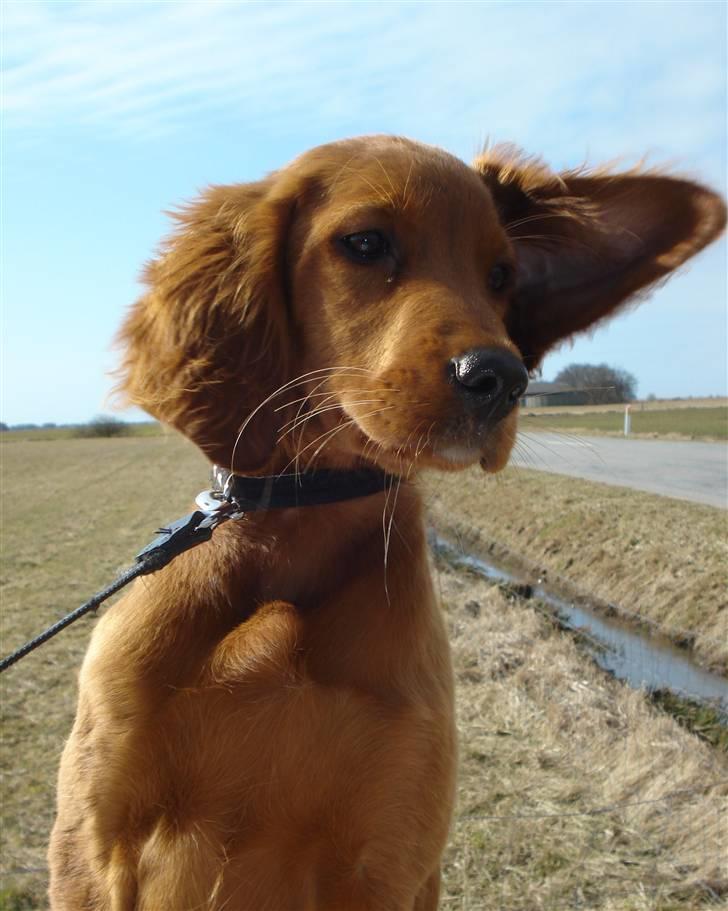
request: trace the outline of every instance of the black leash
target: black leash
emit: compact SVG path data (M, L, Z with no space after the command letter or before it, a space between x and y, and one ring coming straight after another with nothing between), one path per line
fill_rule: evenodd
M113 582L109 586L97 593L93 597L8 656L0 661L0 673L21 659L88 612L94 610L105 600L144 572L143 568L132 566L126 570Z
M213 470L213 488L202 492L195 498L199 509L158 530L158 536L137 554L133 565L120 574L111 584L27 643L0 661L0 674L85 614L96 609L106 600L137 577L158 571L180 554L210 539L215 528L226 521L242 519L247 512L328 504L368 496L383 491L390 476L381 471L365 469L357 471L320 470L315 472L267 477L249 477L234 475L216 466Z

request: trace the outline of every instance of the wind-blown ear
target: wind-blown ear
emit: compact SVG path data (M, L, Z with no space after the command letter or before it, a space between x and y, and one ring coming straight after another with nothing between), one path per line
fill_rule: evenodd
M285 240L293 204L275 195L273 179L256 184L210 188L196 201L173 215L180 226L143 273L149 292L134 305L118 336L124 351L118 388L128 402L135 404L189 436L214 462L230 467L231 454L242 422L281 384L289 353L286 344ZM264 408L256 413L236 451L235 468L253 471L267 461L276 440L272 409Z
M508 319L509 332L529 369L537 368L545 353L560 341L609 317L622 305L664 278L713 240L726 224L726 209L719 196L698 184L656 173L635 171L619 174L577 171L554 174L538 160L525 158L513 147L496 147L478 158L473 164L490 189L506 231L513 240L518 260L515 295Z

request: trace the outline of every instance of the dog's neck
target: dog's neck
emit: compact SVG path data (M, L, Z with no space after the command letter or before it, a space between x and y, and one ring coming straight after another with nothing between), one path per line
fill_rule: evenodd
M247 580L255 580L256 597L262 600L282 600L300 604L320 599L340 585L343 577L352 576L359 570L376 562L382 566L382 579L388 554L402 546L416 550L423 536L420 498L414 483L393 481L380 493L327 505L265 510L248 514L241 521L228 523L219 530L236 546Z

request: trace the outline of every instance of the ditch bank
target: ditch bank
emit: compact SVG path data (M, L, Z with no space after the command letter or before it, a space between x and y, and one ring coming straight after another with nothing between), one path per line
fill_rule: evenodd
M462 552L484 560L530 584L541 585L570 604L585 605L596 615L638 633L642 642L654 641L674 648L695 665L720 677L728 677L728 587L725 580L728 563L727 516L723 510L617 487L526 469L510 468L495 476L473 470L450 475L426 474L421 481L430 524Z
M501 587L507 595L529 602L534 608L551 616L560 627L575 634L580 646L598 666L635 689L646 689L662 707L684 720L688 727L694 728L696 720L709 727L720 725L728 736L728 682L722 677L698 666L688 655L664 637L645 636L629 625L589 604L585 599L569 597L566 593L554 592L540 579L535 581L521 570L496 562L490 554L486 557L464 550L462 544L433 528L428 535L430 547L435 557L456 570L464 570ZM712 733L705 738L713 741L728 741L728 737Z

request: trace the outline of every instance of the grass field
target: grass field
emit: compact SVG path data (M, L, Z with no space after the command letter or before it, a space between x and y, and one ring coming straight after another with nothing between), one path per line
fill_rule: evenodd
M573 640L557 631L547 619L492 586L441 570L438 578L448 615L456 669L458 720L461 753L457 815L446 860L444 909L463 911L568 911L575 908L609 911L671 911L724 908L728 893L726 874L728 793L726 757L677 728L676 721L653 710L643 696L603 675L584 660Z
M645 410L631 409L631 434L639 436L674 437L681 438L723 440L728 439L728 406ZM618 411L570 412L551 413L551 409L545 408L537 412L531 411L520 419L522 428L529 431L541 429L546 430L559 429L590 433L623 434L624 409Z
M584 658L572 639L526 603L444 564L436 570L453 642L457 677L461 765L457 815L446 858L442 908L454 911L683 911L724 907L728 894L726 813L728 809L728 758L690 734L641 695L601 673ZM3 474L3 552L2 651L7 652L88 597L123 568L159 525L188 511L192 496L207 483L207 464L191 446L171 435L112 439L31 441L0 445ZM70 728L75 702L75 676L94 620L89 616L2 676L2 741L0 754L3 788L1 911L44 908L46 844L53 814L55 776L62 743ZM534 472L513 472L477 491L474 479L458 501L457 488L450 488L450 511L467 506L491 517L487 531L529 545L539 558L561 560L579 553L579 533L586 542L587 583L601 578L600 559L610 572L625 563L659 575L655 561L666 558L653 541L621 544L598 486L573 482L568 496L547 479L552 498L534 495L541 481ZM692 542L684 563L670 565L674 584L697 592L713 590ZM553 526L574 514L578 525L565 527L560 552L545 553L556 532L545 519L551 509ZM696 507L697 526L684 517L696 540L710 534L712 509ZM653 522L663 530L678 514L661 512L662 500L648 496ZM671 588L654 585L649 597L669 601ZM687 623L673 604L672 620ZM533 535L517 529L534 522ZM527 510L536 501L543 511Z
M675 410L697 408L728 408L728 397L716 396L698 398L648 399L636 400L631 403L632 410L647 411ZM577 413L623 412L625 405L613 403L609 404L561 405L552 405L546 407L549 414L564 413L570 414ZM543 413L543 406L529 409L525 409L525 413Z
M81 438L84 425L80 427L71 426L53 427L39 427L22 430L3 431L0 437L0 445L30 442L45 442L57 440L67 440ZM162 435L167 432L157 421L148 421L146 422L128 423L124 424L124 433L118 436L146 437Z

